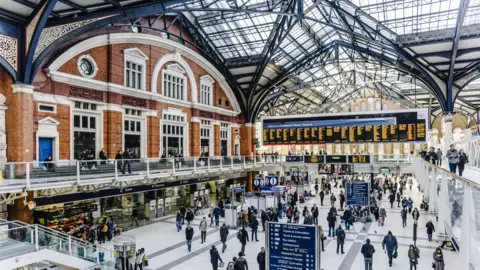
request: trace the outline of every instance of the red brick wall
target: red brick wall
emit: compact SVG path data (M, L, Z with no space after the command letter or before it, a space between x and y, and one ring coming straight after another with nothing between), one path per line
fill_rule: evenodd
M104 134L104 150L109 158L114 158L118 150L122 150L122 139L123 133L122 126L123 128L122 117L122 113L115 111L104 111L104 126L103 130Z

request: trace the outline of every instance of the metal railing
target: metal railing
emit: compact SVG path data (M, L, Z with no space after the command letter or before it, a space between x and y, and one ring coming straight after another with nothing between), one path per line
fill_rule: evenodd
M462 259L460 269L480 269L480 256L478 256L480 249L480 184L474 179L468 179L457 175L438 166L431 164L424 160L418 157L412 157L412 167L416 177L420 184L424 197L429 203L429 211L433 214L438 216L437 232L442 234L445 233L448 240L451 240Z
M116 181L129 181L169 177L173 175L190 175L194 173L203 173L251 169L267 165L287 165L293 163L305 165L306 156L293 156L299 159L292 161L289 156L273 155L258 155L256 156L229 156L165 158L152 158L121 160L91 160L69 161L39 162L8 162L2 165L0 183L0 193L47 189L52 187L59 188L92 184L109 183ZM366 164L373 164L396 165L405 164L410 162L408 155L370 155L370 161ZM345 156L346 164L350 163L348 155L334 155L338 156ZM327 163L326 155L321 163Z
M43 249L47 249L62 253L71 256L97 264L104 265L113 265L113 251L71 236L65 233L57 231L41 225L35 224L28 224L17 221L7 221L0 218L0 239L4 240L2 248L4 248L6 243L8 250L8 245L16 245L23 244L23 248L18 251L24 253L39 251ZM5 252L0 255L0 260L19 255Z

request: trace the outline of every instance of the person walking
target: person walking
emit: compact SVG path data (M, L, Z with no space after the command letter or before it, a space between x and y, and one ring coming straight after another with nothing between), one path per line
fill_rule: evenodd
M392 267L392 264L393 254L398 248L398 243L396 237L394 236L393 235L391 231L388 231L388 233L384 238L382 242L382 247L385 252L385 249L388 256L389 266Z
M219 254L217 249L216 249L215 245L212 245L212 248L210 250L210 258L213 269L214 270L218 270L218 266L219 266L218 262L220 261L223 265L223 262Z
M243 226L241 230L238 232L237 233L237 237L239 240L241 244L241 250L239 254L239 255L241 254L245 255L245 247L247 242L249 242L249 238L248 233L245 228L245 226Z
M370 244L370 240L368 237L366 240L366 243L362 245L361 252L363 254L364 258L365 266L365 270L372 270L373 258L373 254L375 253L375 249L373 245Z
M336 198L334 194L332 193L330 197L331 205L332 206L336 205L335 204Z
M215 220L215 226L218 227L220 222L219 220L221 215L221 211L220 207L216 206L213 211L213 215Z
M340 203L340 210L343 210L343 208L345 201L345 196L343 192L344 191L340 191L339 197Z
M191 223L192 222L194 218L194 214L191 209L188 209L186 215L185 219L187 220L187 223Z
M327 236L331 237L331 236L335 237L335 231L336 217L331 213L329 213L327 217L328 226L329 228L329 235Z
M414 220L418 221L420 214L417 208L415 208L412 213L412 216Z
M337 237L337 255L339 252L339 248L341 248L341 254L344 254L344 248L343 250L346 235L344 230L342 229L341 225L339 225L335 232L335 233Z
M352 217L352 215L351 208L350 210L349 208L344 211L343 216L345 224L346 230L350 230L351 221Z
M311 212L313 217L313 221L315 225L318 225L318 222L319 210L315 203L311 209Z
M458 151L455 148L454 144L451 144L449 149L446 154L446 157L448 161L449 165L450 172L454 173L455 175L459 157Z
M443 153L441 149L439 147L436 152L437 156L437 164L438 166L442 166Z
M182 212L178 211L176 217L176 222L177 232L181 231L182 227L182 223L181 223L183 218L181 213Z
M434 241L432 239L433 232L435 232L435 228L434 225L431 220L429 220L426 225L428 238L428 241L430 242Z
M261 219L263 231L265 231L266 227L266 223L268 220L268 216L266 212L267 211L262 210L261 217Z
M220 229L220 239L222 243L222 252L223 254L227 247L226 242L229 234L229 230L225 223L224 222Z
M123 166L122 173L124 174L126 173L125 169L128 165L128 173L131 174L131 164L130 166L131 161L130 160L131 158L129 150L128 149L124 151L122 155L123 162Z
M136 208L134 207L132 211L132 223L131 225L132 227L135 222L137 227L138 225L139 227L138 218L138 212Z
M252 242L254 239L254 237L256 242L260 241L258 239L258 237L257 235L259 223L256 217L254 216L251 223L252 235L251 240L252 238Z
M200 223L199 228L199 229L201 233L201 243L202 245L205 241L206 243L206 234L208 225L207 221L205 217L204 216Z
M124 170L122 170L122 154L120 150L118 150L116 155L115 158L117 165L117 170L121 172L123 173L121 174L125 174Z
M439 247L438 246L433 254L433 257L434 263L433 263L435 267L434 268L433 266L434 270L443 270L445 269L445 265L444 260L442 249Z
M403 210L407 211L406 210L408 206L408 202L406 198L404 197L402 200L402 204L401 202L402 206ZM413 205L413 202L412 203Z
M257 258L257 262L259 266L259 270L265 270L266 268L265 252L265 248L263 247L261 247L261 251L258 253Z
M304 219L304 223L302 224L309 225L313 225L314 223L314 219L311 213L307 211L306 215Z
M241 252L239 252L237 260L235 261L235 265L234 269L237 270L248 270L248 264L246 260L243 256L245 256L246 255Z
M389 199L391 206L392 209L394 204L395 199L395 195L393 192L389 195Z
M463 150L464 149L460 149L459 153L458 164L459 174L461 177L465 168L465 164L469 162L467 156Z
M197 203L197 215L199 215L201 213L203 216L203 205L201 200L199 199Z
M142 258L143 257L142 254L141 250L138 250L136 254L135 263L135 270L137 269L141 270L143 269Z
M185 230L186 239L187 243L188 251L191 252L191 246L194 233L194 229L191 226L189 222L187 225L187 228Z
M410 270L417 269L418 259L420 257L419 254L418 249L412 245L410 245L408 252L408 256L410 264Z
M409 196L408 202L407 200L408 212L410 213L412 212L413 206L413 201Z
M407 216L407 212L404 208L401 212L402 222L403 227L404 227L408 226L406 224Z
M322 189L319 194L321 203L321 206L323 206L324 196L325 198L325 193L323 189Z
M286 215L288 220L287 223L291 223L292 221L293 214L293 210L291 206L287 209ZM263 224L263 220L262 218L262 222Z

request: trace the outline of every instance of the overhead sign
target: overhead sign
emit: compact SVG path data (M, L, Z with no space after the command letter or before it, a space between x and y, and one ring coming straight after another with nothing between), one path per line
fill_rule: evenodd
M258 187L260 186L264 186L265 184L265 180L262 178L255 178L253 181L254 186Z
M266 185L274 186L278 185L278 176L266 176L265 178L266 182L265 180Z
M267 228L267 237L266 262L267 270L295 270L299 269L306 270L320 270L320 238L319 227L310 225L306 225L269 222Z
M305 156L305 163L324 163L325 160L325 156L323 155L312 155L310 156Z
M308 115L285 117L265 117L262 119L263 135L263 141L264 145L320 144L335 143L395 142L426 142L426 132L428 129L428 109L408 109L406 110L400 110L373 112L362 112Z
M369 164L370 162L370 155L349 155L348 158L348 162L349 164L353 163L364 164Z
M302 162L303 160L303 156L286 156L286 162Z
M346 183L346 201L347 205L356 206L369 206L369 187L370 183L368 182L356 182L350 181Z

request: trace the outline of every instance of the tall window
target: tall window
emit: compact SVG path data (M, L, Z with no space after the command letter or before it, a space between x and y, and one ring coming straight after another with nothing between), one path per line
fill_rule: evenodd
M145 90L146 86L146 61L148 60L148 56L141 51L140 49L136 48L130 48L124 50L124 85L127 87L137 89Z
M187 132L186 121L185 116L175 115L164 113L162 123L163 123L162 128L162 156L171 157L180 155L184 156L184 148L186 144L186 138L185 136Z
M221 152L221 156L228 156L230 151L229 150L228 145L229 147L229 134L230 132L228 123L221 123L220 136Z
M211 105L211 89L212 89L211 85L201 84L200 101L200 103L207 105Z
M73 116L73 149L74 159L83 159L88 158L92 155L96 157L97 128L98 130L97 120L99 116L96 112L98 107L94 104L84 102L80 102L76 101L74 105Z
M167 67L162 71L163 77L163 88L162 92L164 96L171 98L182 100L186 100L186 78L184 69L180 65L176 64L167 65Z
M142 111L133 109L125 109L124 132L124 141L125 149L131 153L131 158L140 158L142 155L142 144L141 139L143 119L142 117L143 113Z
M142 89L143 71L143 65L128 61L126 61L126 75L125 86L132 88L138 89Z
M210 142L212 138L212 131L211 124L210 120L203 120L202 118L201 122L200 131L200 148L201 146L200 152L202 156L209 156L213 154L211 153L210 152Z
M205 75L200 78L200 103L202 104L209 105L213 105L213 85L214 81L212 77L208 75Z

